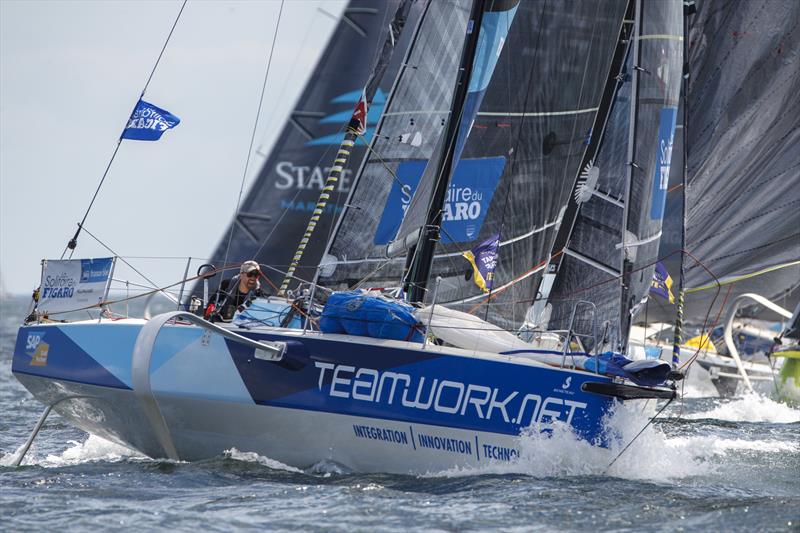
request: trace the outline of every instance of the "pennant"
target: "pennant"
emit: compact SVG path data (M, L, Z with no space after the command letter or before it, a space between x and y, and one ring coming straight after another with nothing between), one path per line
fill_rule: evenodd
M121 138L125 139L151 141L159 140L162 134L167 130L175 127L180 123L180 119L167 111L145 101L140 99L130 118Z
M651 284L650 293L655 294L669 300L669 304L674 304L674 297L671 289L673 282L671 277L662 263L658 262L656 266Z
M471 250L467 251L462 254L470 263L473 269L473 280L478 287L485 293L490 292L493 282L495 267L496 269L500 235L496 234L485 241L479 244Z
M367 116L368 108L365 91L363 91L356 106L348 126L348 130L357 135L362 135L366 132L367 126Z

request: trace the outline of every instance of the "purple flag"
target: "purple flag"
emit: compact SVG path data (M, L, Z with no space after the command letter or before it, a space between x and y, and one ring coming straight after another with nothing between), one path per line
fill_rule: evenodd
M473 268L473 279L476 285L484 292L488 293L492 288L494 273L497 264L497 260L500 236L496 234L473 248L472 250L464 252L462 255L469 261Z
M650 292L669 300L670 304L674 303L674 297L671 290L673 280L662 263L657 262L651 285Z

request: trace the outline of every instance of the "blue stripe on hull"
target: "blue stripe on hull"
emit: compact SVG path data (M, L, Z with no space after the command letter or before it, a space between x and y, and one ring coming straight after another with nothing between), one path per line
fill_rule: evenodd
M580 391L580 385L586 381L607 381L607 378L576 372L568 372L536 366L440 354L432 352L307 337L290 342L285 362L272 363L253 359L252 352L232 343L228 345L241 376L257 404L322 411L387 420L391 420L513 435L535 422L568 421L585 439L594 440L601 436L601 419L613 400ZM270 340L287 340L274 336L266 336Z
M21 327L17 337L12 363L12 372L61 379L73 382L123 389L131 389L130 374L131 355L138 328L127 328L118 326L74 325L63 330L61 325ZM92 347L82 347L69 336L65 331L76 333L82 328L93 329L98 336L97 343ZM117 376L127 379L127 383ZM104 361L107 366L98 361Z

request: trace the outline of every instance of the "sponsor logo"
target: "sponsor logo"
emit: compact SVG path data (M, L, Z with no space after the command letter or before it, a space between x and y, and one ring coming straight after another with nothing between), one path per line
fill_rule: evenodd
M110 259L98 259L94 260L88 259L83 259L81 262L81 272L80 283L101 283L106 281L110 275L112 260Z
M652 198L650 216L652 220L659 220L663 218L667 190L669 179L677 112L677 107L665 107L661 109L658 136L659 144L657 148L655 169L653 179Z
M570 376L568 377L567 377L565 381L562 385L561 388L564 389L568 389L570 386L572 377Z
M445 198L442 217L443 223L442 242L468 242L476 239L478 235L498 182L504 170L506 160L503 156L477 159L463 159L458 162ZM374 244L379 245L386 244L395 238L427 165L428 161L406 161L397 166L397 177L387 198L382 216L374 238Z
M458 416L475 416L484 420L501 419L506 423L523 426L560 420L570 424L576 412L586 409L587 403L554 397L544 397L540 395L439 378L416 377L409 374L321 362L317 361L315 365L320 371L317 389L322 390L327 377L330 381L328 396L364 402L399 406L403 408L429 411Z
M30 366L46 366L49 353L49 344L43 342L44 332L31 332L27 335L25 350L26 355L31 356Z
M359 115L359 128L366 141L370 141L374 128L369 128L370 124L376 124L382 113L386 100L386 95L378 88L368 108L361 100L364 90L359 89L339 95L328 102L333 105L345 105L344 109L325 116L319 120L319 125L329 125L328 131L335 131L336 133L316 137L306 142L306 146L339 146L345 135L341 126L349 124L354 115L354 107Z
M275 169L277 177L274 183L275 188L282 190L312 190L321 191L330 171L330 167L321 167L299 166L290 161L281 161L276 164ZM341 193L349 193L353 170L351 169L344 169L341 173L335 191Z
M60 298L72 298L74 294L76 283L75 279L66 272L62 272L55 274L47 274L44 279L41 299L47 298L51 299Z

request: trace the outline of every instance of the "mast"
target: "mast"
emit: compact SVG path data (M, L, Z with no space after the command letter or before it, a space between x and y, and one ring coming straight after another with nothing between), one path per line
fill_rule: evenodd
M621 258L620 323L619 337L620 351L624 354L627 350L627 341L632 318L630 312L633 302L629 302L630 296L630 281L634 263L629 254L629 250L626 244L629 224L632 183L635 171L640 169L635 161L639 87L639 77L642 69L640 65L641 59L640 37L642 29L642 0L636 0L634 29L633 34L633 60L630 110L628 148L625 202L623 208L623 214Z
M444 135L443 156L438 161L436 185L429 206L425 225L422 229L416 245L409 252L411 267L407 281L409 288L409 302L423 302L436 244L439 239L442 217L442 210L453 168L456 140L460 127L465 101L467 96L480 29L485 0L474 0L467 25L467 36L461 57L454 95Z
M676 321L674 330L672 364L674 370L680 362L680 346L682 342L682 334L685 292L685 260L687 213L688 161L688 97L690 77L690 64L688 54L689 16L697 11L694 0L684 0L683 56L684 60L683 71L683 112L682 149L683 155L681 198L682 202L681 213L681 230L679 280L678 294L676 312Z

